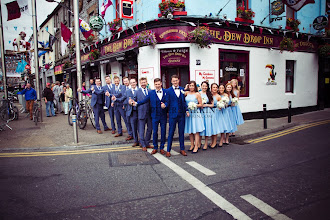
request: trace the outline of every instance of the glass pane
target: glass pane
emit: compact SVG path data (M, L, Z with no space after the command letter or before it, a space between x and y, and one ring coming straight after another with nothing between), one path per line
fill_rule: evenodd
M293 92L292 89L291 85L293 84L291 82L292 78L290 77L286 77L286 92Z

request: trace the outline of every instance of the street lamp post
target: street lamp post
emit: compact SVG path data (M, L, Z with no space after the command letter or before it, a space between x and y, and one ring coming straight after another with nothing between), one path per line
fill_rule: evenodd
M0 37L1 61L2 65L3 81L3 87L5 95L5 99L7 99L8 98L7 85L6 71L5 56L4 40L3 35L3 28L2 17L1 6L1 2L0 5Z

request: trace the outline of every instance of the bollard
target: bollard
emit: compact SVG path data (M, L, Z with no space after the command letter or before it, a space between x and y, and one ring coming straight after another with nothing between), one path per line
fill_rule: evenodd
M78 139L77 124L77 116L78 115L74 114L72 116L73 129L74 135L74 143L76 144L78 143Z
M267 129L267 113L266 104L263 104L263 115L264 125L264 129Z
M288 123L291 123L291 101L288 101Z

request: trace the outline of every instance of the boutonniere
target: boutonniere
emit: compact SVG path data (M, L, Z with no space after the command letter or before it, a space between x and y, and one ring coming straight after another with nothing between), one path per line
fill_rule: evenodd
M184 94L186 93L182 90L180 90L182 94Z
M117 91L121 92L121 89L120 89Z

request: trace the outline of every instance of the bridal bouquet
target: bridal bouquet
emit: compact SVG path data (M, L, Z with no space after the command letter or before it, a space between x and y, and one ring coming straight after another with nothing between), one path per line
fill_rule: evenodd
M233 98L232 99L232 103L235 107L238 103L238 99L239 98L235 97Z
M229 101L229 98L227 96L223 96L225 97L222 97L221 101L226 105L228 105Z
M205 104L207 104L207 98L205 97L202 98L202 103Z
M221 109L225 108L226 104L222 101L218 101L220 102L217 102L217 108L220 109Z
M188 109L191 110L196 110L197 108L197 104L194 102L189 102L188 105Z

